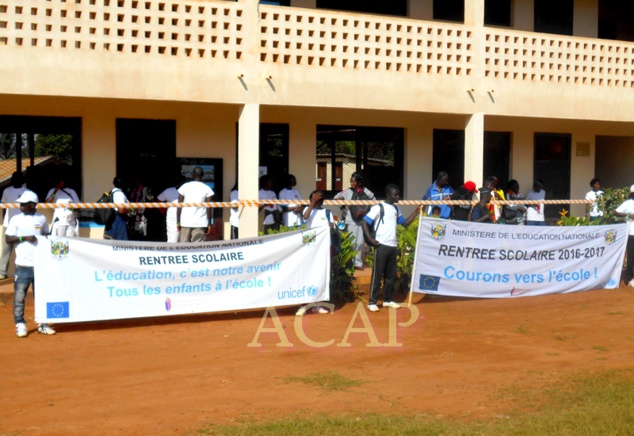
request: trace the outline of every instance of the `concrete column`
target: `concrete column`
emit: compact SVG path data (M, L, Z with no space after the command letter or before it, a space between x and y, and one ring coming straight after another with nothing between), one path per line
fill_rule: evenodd
M510 178L517 180L520 186L520 192L525 194L532 188L533 182L534 150L534 132L530 125L531 123L527 121L513 130L513 135L511 151L511 171Z
M408 0L408 17L413 19L422 20L426 20L430 21L433 20L433 0Z
M434 177L432 173L433 151L433 125L428 122L420 121L422 122L410 124L406 130L405 135L405 172L404 176L405 182L405 186L401 187L403 199L421 199Z
M571 143L571 171L570 178L571 184L570 199L584 199L586 194L590 189L589 181L595 177L595 167L596 151L595 139L597 135L592 131L579 130L575 129L572 134ZM571 205L571 215L576 216L583 216L585 212L585 205ZM585 155L582 151L588 144L590 149L590 155Z
M241 108L239 116L238 137L238 171L239 199L243 200L254 200L258 199L259 137L260 113L260 108L259 104L250 103L245 105ZM254 237L258 235L258 207L245 207L240 218L239 237L242 238Z
M290 173L294 174L297 180L297 189L304 198L308 199L308 195L316 188L316 125L313 119L309 117L297 117L292 120L289 129L289 169Z
M514 1L511 3L512 11L512 22L511 27L517 30L528 31L532 32L534 29L534 0L526 0L524 1Z
M594 38L598 38L598 17L599 11L598 0L574 0L573 21L573 36Z
M103 192L113 188L112 182L116 175L116 124L114 115L106 113L89 112L82 116L82 144L83 192L79 194L83 200L88 202L97 200Z
M482 182L483 174L483 159L484 137L484 113L475 113L468 118L465 130L465 156L464 179L474 181L477 185Z
M465 0L465 25L477 27L484 27L484 0Z
M304 8L311 9L316 9L316 0L291 0L290 5L292 7Z

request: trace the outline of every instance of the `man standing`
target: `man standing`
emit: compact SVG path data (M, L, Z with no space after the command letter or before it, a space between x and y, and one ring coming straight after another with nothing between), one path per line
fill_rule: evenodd
M22 172L14 172L11 181L11 186L8 186L3 192L1 200L4 203L14 203L22 194L27 189L24 186L24 177ZM2 256L0 259L0 280L3 280L7 278L10 259L14 246L14 245L6 243L6 239L2 238ZM3 225L5 235L11 218L19 214L20 213L19 209L15 209L5 209Z
M474 205L470 213L469 217L469 221L475 222L486 223L495 223L488 205L492 196L490 187L483 187L479 189L480 194L480 198L479 202Z
M472 201L474 196L478 191L474 182L472 181L467 181L450 196L450 200L455 200ZM452 206L452 210L451 219L463 221L468 221L470 211L472 208L472 204L467 204L463 205L456 205Z
M629 197L620 205L614 210L614 215L618 217L624 217L629 225L628 228L628 238L626 248L626 267L622 274L625 284L631 287L634 287L634 210L634 185L631 185Z
M291 203L287 205L282 205L283 215L282 224L287 227L298 227L302 225L302 208L301 204ZM289 174L287 178L287 185L279 193L279 200L288 200L293 201L302 199L298 191L295 187L297 183L294 175Z
M127 221L126 217L130 210L126 207L120 207L115 210L113 219L105 223L104 239L121 240L128 241ZM129 202L122 190L123 186L123 182L120 177L116 176L113 180L114 189L111 192L112 198L112 202L118 204L124 204Z
M454 191L449 184L449 175L445 172L438 172L436 179L429 187L421 200L441 201L439 200L449 200ZM447 219L450 217L452 208L448 205L440 205L441 210L440 214L440 218ZM428 206L427 214L431 216L432 207L434 206Z
M544 204L529 204L527 208L526 224L530 226L545 226ZM534 180L533 189L528 192L525 198L527 200L544 200L546 195L543 184L540 180Z
M180 242L200 242L205 240L206 235L210 234L212 230L212 208L200 207L177 208L177 227L180 231ZM179 196L178 201L181 203L196 203L211 202L214 194L213 190L209 186L202 182L204 171L201 167L195 167L192 173L192 181L183 184L178 190Z
M37 196L34 192L26 190L17 200L20 205L20 213L12 218L7 229L6 242L10 244L16 244L15 274L14 287L14 306L13 310L17 337L26 337L28 333L24 316L26 294L30 285L34 288L34 266L35 248L38 242L36 236L48 234L48 226L44 216L36 212ZM39 333L47 335L53 335L57 332L47 324L41 324L38 328Z
M393 289L396 277L398 251L396 230L398 224L408 226L420 213L420 208L416 208L408 218L404 219L399 209L396 205L400 198L400 191L397 185L389 183L386 187L386 200L378 205L374 205L366 215L362 224L365 237L369 244L375 248L374 266L372 273L370 297L368 306L368 310L374 312L379 311L378 300L380 293L381 282L383 279L384 296L382 306L397 309L400 305L392 300ZM370 231L370 225L375 230L375 236Z
M603 208L599 208L599 203L604 192L601 189L601 181L597 178L593 178L590 182L591 189L586 195L585 199L593 202L586 205L586 217L588 217L591 222L599 220L603 217Z
M166 212L166 236L167 242L176 243L180 241L180 232L177 226L177 208L173 207L169 207ZM174 182L174 186L166 188L163 192L161 192L157 198L160 202L173 203L177 203L179 199L179 194L178 189L186 181L183 175L179 173L175 178Z
M343 206L342 210L347 229L354 237L354 248L357 252L354 261L356 270L363 270L363 252L364 240L362 223L363 219L356 220L351 212L354 208ZM364 186L364 180L363 176L359 171L352 174L350 181L350 188L339 193L333 198L336 200L351 200L356 193L358 197L363 192L371 201L375 198L374 194Z

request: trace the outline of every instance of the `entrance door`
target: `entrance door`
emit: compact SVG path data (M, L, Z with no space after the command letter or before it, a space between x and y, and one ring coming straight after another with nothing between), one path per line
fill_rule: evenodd
M117 175L123 179L129 188L141 186L150 188L152 195L157 196L166 188L173 185L176 174L180 169L176 160L176 122L172 120L123 119L116 119ZM130 233L130 239L141 239L153 241L166 241L164 218L158 209L147 209L144 213L147 223L147 235ZM133 196L129 195L130 200L134 200Z
M534 179L539 180L543 180L544 188L546 192L546 199L570 199L571 147L571 134L543 133L535 133L534 140ZM555 219L559 218L559 213L562 209L569 210L569 205L560 206L545 206L545 214L546 218Z
M172 185L178 170L176 159L176 122L172 120L123 119L116 119L117 175L130 183L135 179L139 179L157 195L164 189Z

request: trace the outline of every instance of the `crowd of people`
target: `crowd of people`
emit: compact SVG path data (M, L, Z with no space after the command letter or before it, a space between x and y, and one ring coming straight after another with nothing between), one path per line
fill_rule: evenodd
M473 181L467 181L454 191L447 172L440 172L426 191L422 200L464 200L463 204L450 205L442 204L418 207L405 219L397 204L400 199L400 188L394 184L386 185L384 200L374 206L342 205L340 217L322 206L327 194L319 190L311 192L308 207L298 203L303 198L298 191L296 177L289 173L286 179L286 186L279 191L279 198L289 202L282 205L260 205L264 233L278 230L282 225L290 228L328 226L347 230L353 237L355 251L354 268L364 270L364 259L369 249L375 249L368 311L375 312L380 310L378 303L382 292L382 307L400 308L392 298L397 262L397 225L409 225L422 213L441 219L512 225L546 226L543 201L546 197L543 181L535 180L531 189L523 197L517 180L510 180L502 190L497 177L488 177L479 189ZM5 237L2 241L2 256L0 260L0 280L7 278L10 255L15 248L15 291L14 314L17 337L25 337L28 333L24 316L24 299L29 286L34 286L34 253L38 235L73 237L79 234L78 212L68 208L56 208L50 225L36 210L38 195L26 188L23 174L17 171L2 196L2 203L20 203L20 209L6 209L3 223ZM112 201L121 205L154 201L169 203L200 203L213 201L214 192L203 180L204 171L200 166L192 170L190 182L180 173L174 179L172 185L156 196L137 179L128 187L120 177L113 178ZM204 207L171 207L163 211L161 224L149 223L153 227L159 225L164 229L164 239L168 242L203 242L211 232L213 222L212 209ZM104 238L116 240L143 239L147 234L149 211L122 206L116 209L106 224ZM376 200L375 194L365 186L363 174L355 171L350 178L350 186L335 195L334 200ZM64 177L60 176L55 186L48 191L44 201L51 203L79 203L80 199L75 190L68 186ZM599 206L602 193L600 180L595 178L590 181L591 190L587 194L586 216L592 221L602 220L604 210ZM630 233L627 246L628 261L624 277L627 284L634 287L634 226L630 226ZM259 200L278 199L271 176L265 175L260 178ZM634 184L629 198L615 210L615 215L632 221L634 217ZM230 211L231 239L238 239L241 206L237 204ZM37 331L47 335L55 334L55 330L47 324L40 324ZM238 184L231 189L230 202L238 202ZM312 304L316 313L328 313L327 308ZM514 204L499 204L491 199L520 201ZM297 310L297 316L306 313L306 306ZM522 204L523 199L538 202Z

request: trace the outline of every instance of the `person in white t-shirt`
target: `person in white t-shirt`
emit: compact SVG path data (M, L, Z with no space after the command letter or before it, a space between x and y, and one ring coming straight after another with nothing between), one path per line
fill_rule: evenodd
M526 214L526 225L533 226L546 226L544 211L544 204L528 204ZM534 180L533 189L528 192L525 198L527 200L544 200L546 195L543 183L539 180Z
M634 228L634 185L631 185L629 198L614 210L614 215L620 217L625 217L628 224L629 233L626 248L627 262L623 277L625 283L631 287L634 287Z
M302 208L301 204L291 203L287 205L282 205L283 217L282 224L287 227L298 227L302 225ZM289 174L287 180L287 186L279 192L279 200L301 200L301 195L295 187L297 183L294 175Z
M598 206L603 196L603 192L601 189L601 181L597 178L593 178L590 182L591 190L586 194L585 199L593 202L586 205L586 216L591 222L601 220L603 216L603 208Z
M202 207L186 207L177 209L177 226L181 231L180 242L201 242L205 240L206 235L211 234L212 228L212 208ZM180 203L205 203L212 202L214 191L206 184L202 181L204 174L204 170L200 167L195 167L192 173L192 181L183 184L178 190Z
M79 223L77 217L77 213L73 210L66 207L64 208L56 208L53 215L51 227L51 233L55 236L66 236L73 237L79 235ZM75 190L66 186L65 177L61 175L55 187L49 190L44 201L50 203L79 203L80 200Z
M44 216L36 212L36 206L38 202L38 197L34 192L27 190L17 200L20 205L20 213L11 219L5 236L7 243L16 244L14 291L14 303L13 310L16 333L17 337L26 337L28 333L24 316L26 295L30 285L35 290L34 276L35 256L35 248L38 242L37 236L48 234L48 225ZM56 331L47 324L40 324L38 328L39 333L47 335L54 335Z
M230 215L231 239L234 240L239 238L239 222L241 209L238 205L238 207L232 207L230 210ZM230 202L237 203L239 199L238 183L236 182L230 193Z
M2 203L15 203L16 201L27 188L24 185L24 175L20 172L14 172L11 181L11 186L6 187L1 198ZM2 255L0 259L0 280L7 279L8 275L9 264L12 252L14 248L14 244L7 244L5 237L2 240ZM4 219L3 224L5 236L11 218L19 214L20 210L16 208L12 208L10 209L4 209Z
M270 229L279 230L280 222L279 216L280 208L277 204L268 204L259 206L259 210L264 210L263 231L265 235L267 234ZM277 196L273 190L273 179L268 175L262 175L259 180L261 189L258 194L258 198L261 200L277 200Z
M324 191L316 190L311 193L309 197L310 202L309 206L305 207L303 213L303 217L309 229L327 226L333 229L334 220L331 212L327 209L323 209ZM296 312L296 316L303 316L307 311L309 307L312 307L313 313L326 314L331 312L326 307L313 303L302 307Z
M386 200L378 205L374 205L366 215L362 223L365 239L375 250L374 264L372 273L370 297L367 309L372 312L379 312L378 301L380 293L381 281L383 281L383 302L382 306L397 309L402 307L392 299L393 290L396 277L398 249L397 245L397 225L409 226L420 213L420 207L416 208L406 220L396 205L400 198L400 188L394 184L388 184L385 189ZM375 232L374 237L370 231L371 225Z
M168 207L166 214L166 228L167 242L174 243L179 242L180 238L180 232L177 225L177 207ZM179 198L178 188L185 182L185 177L180 174L175 178L174 186L167 188L157 196L158 201L168 203L177 203Z

